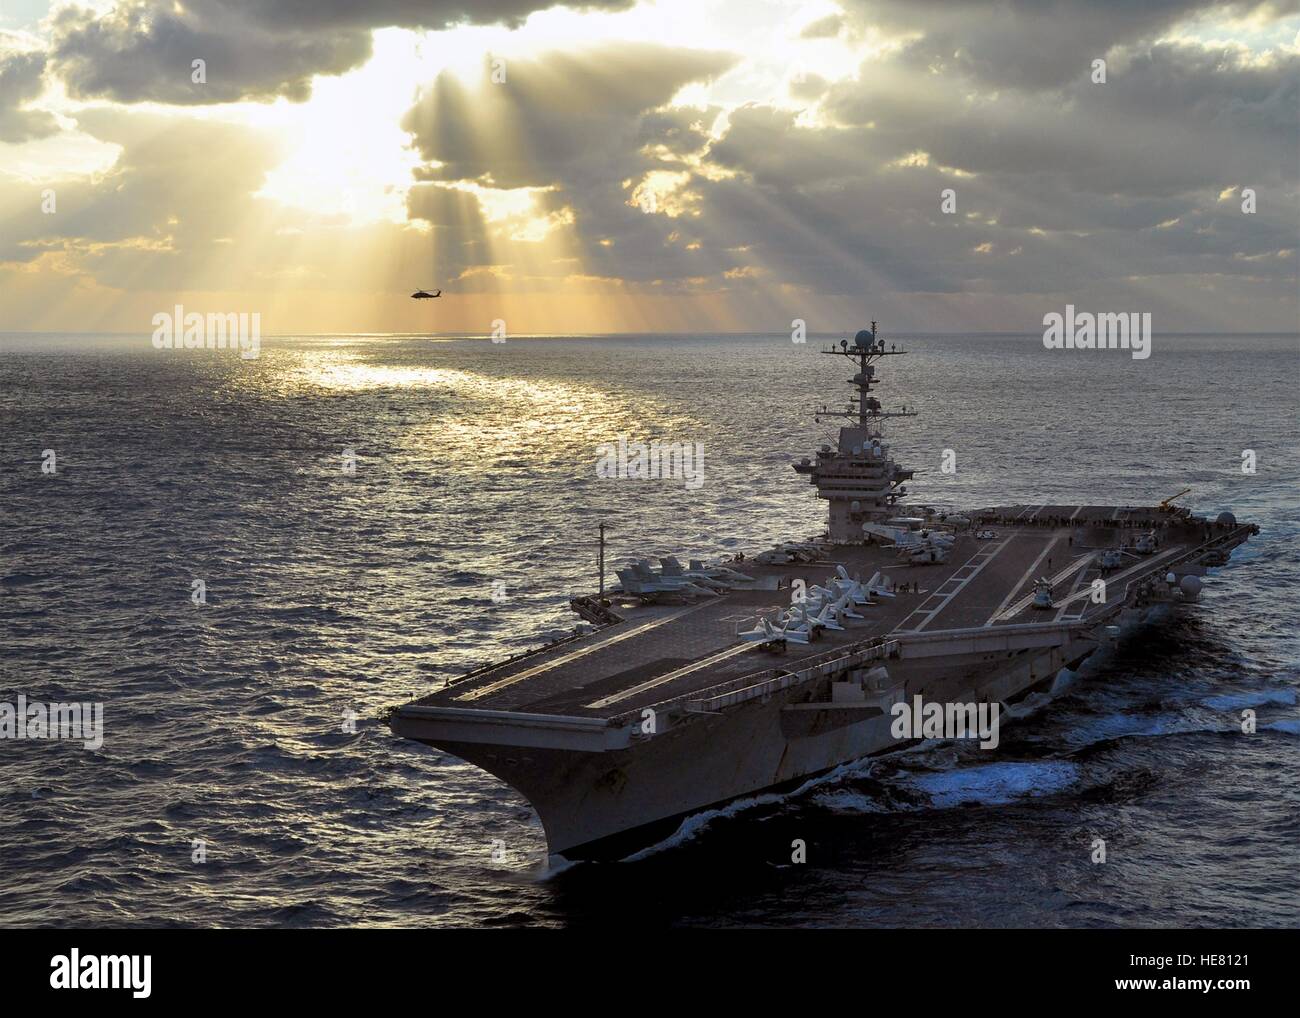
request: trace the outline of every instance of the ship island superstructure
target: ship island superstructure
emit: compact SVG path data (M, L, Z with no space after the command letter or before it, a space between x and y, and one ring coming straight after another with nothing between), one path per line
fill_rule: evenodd
M893 343L887 348L884 339L876 339L876 324L873 320L871 330L860 331L851 343L846 340L821 352L856 362L857 370L850 381L856 391L856 400L841 411L823 407L816 416L818 423L825 419L843 418L851 422L840 430L837 447L824 446L817 451L815 461L806 457L794 466L796 471L809 475L820 496L829 502L828 540L837 544L862 542L864 523L880 523L894 514L894 506L907 489L902 485L913 477L912 470L905 470L889 457L889 448L882 433L882 423L889 419L915 416L915 411L885 410L873 393L878 359L905 354Z
M618 588L573 597L570 604L587 625L573 636L478 668L392 713L393 731L472 762L518 789L539 812L551 852L572 858L619 857L671 833L684 817L761 791L790 789L850 761L906 747L891 729L893 707L916 697L937 704L1013 703L1079 664L1157 608L1195 603L1208 570L1228 563L1232 550L1259 530L1224 511L1211 521L1167 500L1151 506L1015 504L958 512L903 504L913 474L892 459L881 426L916 411L885 409L874 394L879 363L905 351L879 338L875 324L823 352L854 363L854 402L843 410L820 409L818 419L844 419L836 445L792 464L829 504L826 533L720 562L637 559L618 571Z

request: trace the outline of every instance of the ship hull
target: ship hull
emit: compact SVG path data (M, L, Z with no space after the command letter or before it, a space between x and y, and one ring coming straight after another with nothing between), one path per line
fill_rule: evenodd
M1052 681L1062 668L1078 666L1098 645L1089 637L1075 637L1057 645L1028 649L993 662L986 652L890 662L890 685L869 704L799 703L808 690L795 687L735 706L714 716L703 715L613 751L589 751L522 745L516 734L507 742L457 740L408 721L400 733L456 755L499 777L526 797L540 817L551 853L571 859L620 858L671 835L685 817L763 793L789 791L811 779L859 759L889 753L913 743L894 737L891 704L920 695L926 702L1007 704Z

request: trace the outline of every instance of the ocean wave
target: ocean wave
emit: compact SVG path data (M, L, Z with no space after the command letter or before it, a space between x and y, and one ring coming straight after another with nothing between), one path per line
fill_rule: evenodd
M17 572L0 577L0 586L11 587L20 586L39 582L50 577L42 575L21 572Z
M106 741L97 753L70 746L9 746L11 780L0 793L0 884L25 888L22 899L0 896L0 922L14 925L68 922L59 884L82 873L109 873L119 887L89 884L78 907L87 924L410 925L522 922L529 915L565 923L595 900L617 910L611 884L665 878L655 896L668 921L769 923L806 907L810 921L914 922L929 883L956 922L987 918L988 895L963 896L957 879L974 861L992 872L1056 871L1060 845L1031 804L1049 802L1068 824L1118 798L1141 809L1146 853L1194 864L1202 886L1230 886L1241 854L1223 849L1238 831L1213 819L1186 839L1204 789L1288 816L1297 781L1287 764L1300 728L1287 682L1300 687L1300 636L1288 618L1300 558L1289 408L1295 385L1276 370L1276 351L1243 353L1241 336L1205 356L1165 358L1160 369L1189 392L1208 374L1224 389L1191 438L1177 415L1136 403L1120 360L1089 362L1088 378L1105 385L1063 385L1058 371L1003 340L928 339L903 364L927 410L895 437L900 460L949 444L954 433L979 433L960 475L918 474L918 500L955 507L1101 498L1134 505L1188 485L1198 513L1230 508L1264 530L1207 581L1202 606L1059 675L1050 696L1035 695L1012 707L1002 749L989 755L966 744L920 746L854 765L788 793L752 796L680 824L646 867L585 867L570 881L480 865L482 845L498 834L531 863L546 850L532 810L517 792L456 757L400 739L367 716L354 736L338 729L348 704L366 716L451 676L569 631L566 597L595 586L595 526L609 521L607 564L653 549L696 558L800 539L824 525L825 508L785 465L823 438L800 429L795 405L828 381L823 357L787 359L788 337L770 353L788 373L770 399L752 399L753 375L733 371L732 338L523 342L508 366L486 342L432 343L425 338L279 340L228 373L223 360L159 358L140 336L140 354L86 356L79 339L65 357L3 354L6 436L25 447L79 450L65 473L39 481L1 464L0 616L7 622L4 683L46 699L95 698L106 702ZM584 435L658 426L688 409L691 432L709 442L709 483L696 493L673 485L631 489L575 474ZM702 906L683 868L709 833L725 851L790 822L835 844L845 865L819 857L821 883L844 901L810 904L810 881L749 882L739 865L725 894ZM575 380L607 407L522 474L533 447L514 446L522 404L493 395L526 379ZM435 385L347 392L301 384L304 369L345 349L359 364L481 373L491 357L481 396L453 405ZM898 829L924 830L927 858L914 893L865 910L843 891L883 859L907 859ZM1152 925L1214 924L1213 908L1180 912L1168 893L1169 869L1089 892L1118 908L1135 901ZM1231 416L1248 401L1266 469L1244 487L1231 470ZM1295 859L1285 822L1252 846L1251 864L1283 888ZM964 814L929 811L998 809L997 824L1015 850L962 839ZM1252 902L1249 918L1264 925L1300 921L1294 902ZM496 441L511 467L508 478L457 452ZM1057 887L1021 887L1027 912L1048 915L1060 907ZM1061 420L1089 419L1088 443L1042 416L1048 403ZM1259 709L1261 738L1242 735L1234 710ZM356 476L342 477L338 450L353 442L361 455ZM191 838L210 843L207 869L188 863ZM491 581L506 579L510 602L489 603ZM190 579L208 582L208 603L190 602ZM655 352L659 370L626 370Z
M729 818L758 807L783 804L800 798L811 790L853 778L860 778L869 774L876 762L867 758L842 765L825 774L810 779L789 792L773 792L743 797L717 808L702 811L685 818L673 834L655 844L629 855L622 862L636 862L670 849L681 847L693 840L716 821Z
M1236 710L1261 706L1267 704L1280 704L1291 705L1297 702L1296 690L1287 690L1269 690L1222 694L1204 698L1199 701L1203 706L1219 710Z
M863 792L847 788L819 792L813 799L816 805L834 812L852 814L883 813L891 810L876 798Z
M1078 783L1081 771L1077 764L1067 761L1012 762L1008 761L955 769L947 772L914 775L906 781L906 785L927 795L934 806L941 808L970 804L989 805L1004 805L1020 799L1055 795Z

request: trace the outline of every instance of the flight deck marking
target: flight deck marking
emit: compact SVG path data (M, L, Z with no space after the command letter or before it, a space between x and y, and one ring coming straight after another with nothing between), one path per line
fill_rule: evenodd
M984 627L988 627L998 620L1000 614L1024 584L1037 569L1039 565L1061 538L1059 534L1051 540L1047 544L1018 581L1011 587L1009 592L993 612L988 621L984 623Z
M683 676L706 667L714 665L755 647L750 644L741 644L705 658L695 663L678 669L630 688L605 697L586 705L590 709L601 709L630 698L655 687L669 683Z
M1089 569L1085 568L1078 571L1069 593L1062 603L1061 609L1057 614L1054 621L1059 622L1063 621L1067 608L1077 592ZM1096 557L1096 553L1085 557L1090 565ZM1070 621L1076 621L1081 617L1082 611L1078 616L1072 616ZM1091 594L1092 589L1090 584L1088 593Z
M659 619L650 621L635 629L619 634L597 644L589 646L515 674L508 676L489 685L467 691L453 698L457 700L470 701L475 700L544 672L549 671L561 665L640 634L676 619L704 605L698 604L689 606Z
M1088 599L1082 599L1079 603L1081 606L1078 611L1068 615L1064 614L1070 609L1070 603L1074 598L1067 598L1060 612L1056 617L1055 621L1067 623L1080 622L1086 612L1088 605Z
M1124 579L1130 575L1153 567L1156 563L1186 550L1186 546L1177 545L1141 561L1125 570L1113 575L1107 579L1108 590L1113 588L1113 584ZM1079 619L1088 609L1087 599L1091 593L1091 589L1081 591L1066 598L1062 604L1062 608L1075 601L1084 600L1084 611L1080 614ZM1109 604L1110 598L1105 602Z
M1034 596L1034 591L1023 597L1009 608L999 614L995 614L984 627L991 626L997 622L1011 619L1027 608ZM1049 582L1054 586L1090 562L1094 556L1090 554L1084 554L1076 559L1053 575L1048 577ZM1019 583L1013 592L1019 589ZM1084 594L1091 594L1087 590Z
M943 610L979 573L992 559L1012 541L1014 537L1008 537L997 545L984 547L959 567L940 587L945 586L955 578L955 574L970 566L978 557L984 559L974 566L970 575L959 580L957 588L946 595L931 595L941 597L939 605L933 609L926 611L923 604L906 617L892 632L908 631L918 632ZM923 620L907 631L903 628L910 619L919 613L925 614Z
M1073 521L1085 507L1081 505L1075 508L1075 512L1068 518Z
M1182 546L1175 546L1107 578L1108 590L1111 584L1145 568L1149 568L1156 563L1178 552ZM1066 597L1057 607L1064 608L1076 601L1085 600L1084 612L1077 616L1080 620L1087 610L1086 600L1091 596L1091 587ZM1007 621L1026 608L1032 599L1032 594L1023 598L994 621ZM1086 556L1051 578L1053 582L1069 574L1080 562L1089 561Z

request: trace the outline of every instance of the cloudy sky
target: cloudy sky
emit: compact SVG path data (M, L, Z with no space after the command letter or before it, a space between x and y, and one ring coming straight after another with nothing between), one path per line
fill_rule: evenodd
M180 301L191 311L262 311L265 332L488 331L501 318L510 332L788 330L794 317L829 332L878 318L892 331L1037 331L1048 310L1152 311L1156 332L1297 329L1300 1L1098 0L595 0L572 7L520 0L0 0L0 330L149 332L151 315ZM412 302L406 294L423 286L443 288L439 302ZM1256 212L1243 212L1244 189L1254 190ZM954 191L955 213L943 211L943 191Z

